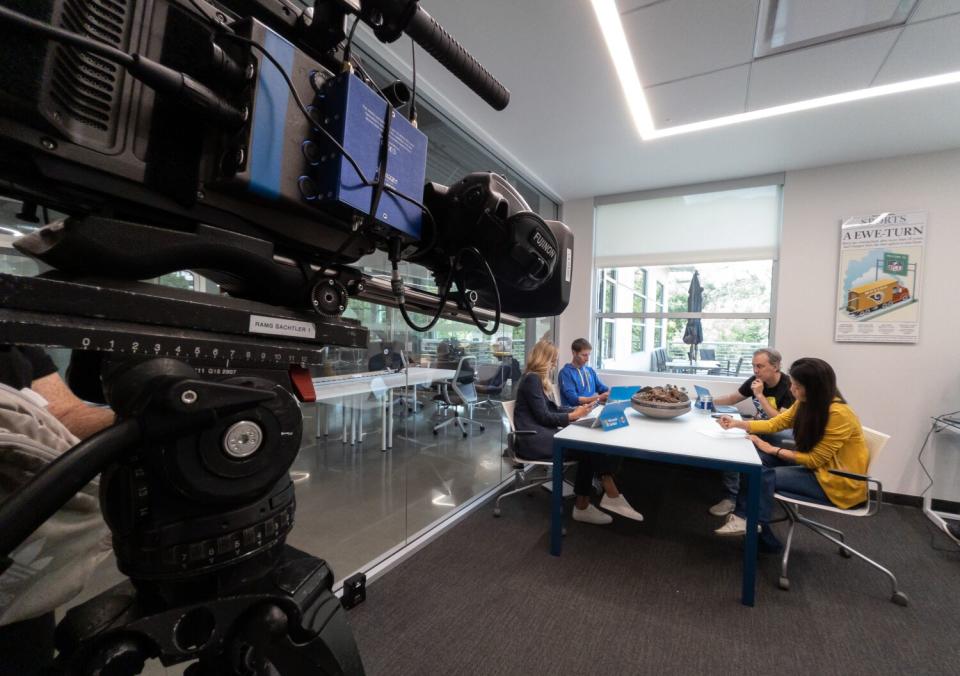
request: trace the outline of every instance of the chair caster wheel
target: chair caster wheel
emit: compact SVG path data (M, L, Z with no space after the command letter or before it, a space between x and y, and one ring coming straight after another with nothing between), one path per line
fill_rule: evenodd
M468 435L466 432L462 434L463 438L467 438L468 436Z
M496 517L500 517L501 515L501 511L499 507L495 507L493 511L493 516Z
M485 427L484 425L480 425L480 428L481 432L485 431Z
M780 589L787 591L790 589L790 583L788 578L780 576L779 580L778 585Z
M906 594L898 591L893 594L891 601L897 605L904 607L908 606L909 601Z
M852 555L847 549L840 547L838 550L839 555L843 557L848 559L852 557Z
M434 429L433 432L433 433L436 437L438 434L438 430Z

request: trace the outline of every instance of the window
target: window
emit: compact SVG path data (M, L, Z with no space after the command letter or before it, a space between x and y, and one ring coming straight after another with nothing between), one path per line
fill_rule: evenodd
M666 323L666 318L654 319L655 324L653 346L654 349L665 347L664 339ZM665 297L663 283L658 281L656 284L656 293L655 300L657 313L665 313L664 301Z
M747 364L754 349L772 344L772 295L779 227L780 187L772 185L696 194L681 194L627 202L597 203L595 266L601 292L594 313L599 346L598 366L609 370L650 371L653 350L666 347L671 370L689 372L693 359L701 375L734 373L742 356ZM699 319L703 340L694 346L683 341L689 321ZM700 310L689 306L691 284L695 273L703 292Z
M634 270L633 299L633 313L644 313L646 310L646 271L640 268ZM631 352L635 353L644 351L645 322L641 319L637 319L632 322L631 333Z

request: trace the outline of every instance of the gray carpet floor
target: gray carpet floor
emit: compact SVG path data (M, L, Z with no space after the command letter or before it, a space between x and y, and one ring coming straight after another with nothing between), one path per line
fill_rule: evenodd
M368 587L367 602L348 612L369 674L960 674L960 552L928 522L918 508L885 505L876 517L865 519L823 518L824 522L844 528L849 542L891 569L910 598L909 608L891 604L888 579L861 561L841 558L832 545L805 529L799 530L790 562L791 591L778 590L780 556L760 556L756 608L739 604L742 540L716 538L710 531L722 521L706 513L719 488L719 474L629 462L620 473L621 489L646 518L642 524L617 518L611 526L592 526L569 521L561 558L549 556L549 494L541 489L504 501L502 518L492 518L492 504L484 506Z

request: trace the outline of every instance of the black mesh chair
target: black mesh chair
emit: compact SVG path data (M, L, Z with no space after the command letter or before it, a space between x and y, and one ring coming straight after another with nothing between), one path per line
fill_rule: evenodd
M475 406L477 409L484 410L494 408L500 403L492 399L502 393L511 376L511 366L507 364L492 365L488 364L479 367L478 376L475 387L480 398Z
M699 359L707 361L716 361L716 354L715 349L711 348L704 348L699 350Z
M434 398L442 406L453 409L453 417L439 423L433 427L433 434L438 434L440 429L452 424L457 425L464 437L468 437L467 426L472 425L479 426L481 432L485 430L485 426L471 417L473 407L478 401L477 389L475 384L476 374L476 356L466 356L461 358L452 379L441 382L440 391ZM463 407L465 415L460 414L458 407Z

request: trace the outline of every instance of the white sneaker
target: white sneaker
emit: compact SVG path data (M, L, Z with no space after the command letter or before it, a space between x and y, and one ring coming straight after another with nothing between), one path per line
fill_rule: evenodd
M643 521L643 515L633 509L622 494L614 498L604 495L600 503L600 508L627 518L639 521Z
M736 536L745 535L747 522L745 518L740 517L732 513L727 516L727 519L723 525L715 530L714 533L721 536ZM757 523L757 532L761 532L761 525Z
M709 508L709 513L715 516L726 516L734 511L736 504L731 498L725 498Z
M603 513L591 504L584 509L580 509L574 506L573 513L573 520L580 522L598 525L605 525L611 523L613 519L610 515Z

